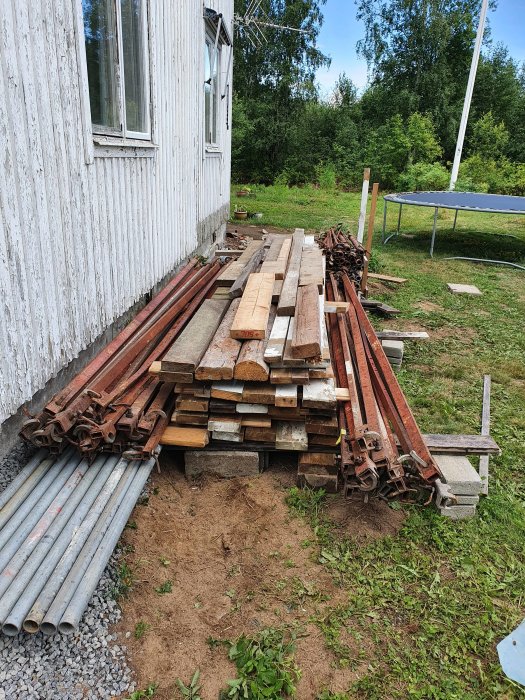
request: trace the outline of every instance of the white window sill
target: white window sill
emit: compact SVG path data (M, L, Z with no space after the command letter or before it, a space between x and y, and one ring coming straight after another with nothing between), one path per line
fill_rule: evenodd
M222 156L222 150L220 147L208 144L205 147L205 155L210 156Z
M155 157L156 152L158 145L147 140L108 136L93 134L94 152L94 157L147 157L151 158Z

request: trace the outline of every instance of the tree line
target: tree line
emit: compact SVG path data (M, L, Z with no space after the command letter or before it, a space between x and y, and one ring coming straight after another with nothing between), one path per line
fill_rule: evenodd
M315 79L316 70L330 61L317 47L324 0L263 0L264 10L273 23L306 29L306 34L265 28L266 42L259 46L240 25L234 50L233 140L232 167L234 181L299 185L312 182L324 187L359 188L364 167L372 168L372 177L385 188L404 190L447 188L482 0L356 0L358 18L364 22L365 32L357 50L368 61L369 84L360 95L346 74L341 75L328 98L321 98ZM474 92L458 188L525 195L525 68L513 60L504 44L493 45L487 29ZM235 0L236 13L243 15L248 1Z

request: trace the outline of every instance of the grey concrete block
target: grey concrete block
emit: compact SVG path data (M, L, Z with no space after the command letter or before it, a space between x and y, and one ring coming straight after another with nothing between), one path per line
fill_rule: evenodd
M454 455L434 454L434 458L443 476L442 481L448 484L453 494L458 495L479 495L482 488L482 482L478 473L465 456Z
M198 451L185 451L185 473L187 478L194 478L203 474L213 474L228 478L244 476L255 476L259 474L260 470L260 460L258 452L248 451L205 451L202 450Z
M382 345L385 352L389 357L395 357L402 358L404 351L404 342L397 340L386 339L382 341Z
M449 518L455 520L460 520L470 518L475 516L476 512L476 506L472 505L455 505L451 506L445 506L438 509L441 515Z
M450 485L441 481L438 478L435 483L436 491L436 506L437 508L461 505L467 505L476 506L479 502L479 496L475 495L460 495L454 494L450 487Z

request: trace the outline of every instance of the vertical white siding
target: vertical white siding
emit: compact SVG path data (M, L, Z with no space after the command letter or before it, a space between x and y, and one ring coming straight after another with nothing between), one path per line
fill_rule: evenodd
M0 423L10 415L156 283L224 222L229 201L230 151L231 132L226 130L226 104L221 104L220 154L206 154L203 141L204 25L200 1L151 0L149 8L153 139L158 148L131 155L112 149L93 148L86 118L86 73L82 49L81 0L2 0L0 19L0 292L2 300L0 321ZM233 0L209 0L208 5L221 12L231 32ZM226 69L228 48L224 49L222 69Z

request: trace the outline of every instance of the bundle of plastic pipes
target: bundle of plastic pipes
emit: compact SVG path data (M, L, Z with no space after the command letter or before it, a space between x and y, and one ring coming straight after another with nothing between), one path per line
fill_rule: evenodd
M22 629L31 633L53 634L58 631L64 634L73 633L93 593L124 527L154 465L156 459L128 461L116 455L101 454L90 465L84 455L69 447L61 456L52 456L45 448L39 451L0 496L0 623L4 634L14 636Z

